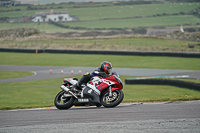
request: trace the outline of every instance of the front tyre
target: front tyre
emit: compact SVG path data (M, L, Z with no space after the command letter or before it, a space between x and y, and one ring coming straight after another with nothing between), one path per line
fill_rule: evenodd
M109 108L114 107L120 104L122 101L124 97L124 93L120 90L114 90L112 93L112 97L109 97L109 93L108 92L104 94L103 95L101 99L101 103L104 107Z
M67 96L65 95L65 91L63 91L59 92L56 96L54 101L54 105L59 109L61 110L66 109L68 109L72 107L73 105L73 103L75 99L73 96Z

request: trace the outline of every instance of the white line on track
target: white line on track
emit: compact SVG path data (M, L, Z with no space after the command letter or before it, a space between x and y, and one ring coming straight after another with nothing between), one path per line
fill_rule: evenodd
M129 106L134 105L149 104L164 104L169 102L165 102L153 103L142 103L136 102L138 103L122 103L119 105L117 106ZM16 111L31 110L45 110L54 109L58 109L55 107L46 107L42 108L35 108L25 109L21 109L7 110L10 111ZM93 108L97 106L95 106L73 106L70 108Z
M141 103L143 102L128 103L122 103L119 105L117 106L128 106L135 105L139 105L148 104L146 105L155 104L167 104L174 103L189 102L199 102L200 104L200 100L197 100L193 101L175 101L161 102L149 102ZM42 108L35 108L25 109L21 109L7 110L10 111L20 111L31 110L29 111L34 110L45 110L54 109L58 109L55 107L46 107ZM81 108L79 109L84 108L96 108L96 106L73 106L70 108ZM102 105L101 107L103 107Z
M33 71L30 71L35 74L31 76L33 76L37 75L37 72Z

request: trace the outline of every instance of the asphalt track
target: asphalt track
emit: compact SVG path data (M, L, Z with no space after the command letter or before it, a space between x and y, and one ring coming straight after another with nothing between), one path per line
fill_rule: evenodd
M25 77L10 79L0 80L0 83L18 82L23 81L29 81L36 80L49 79L63 77L71 76L78 75L80 69L82 74L87 72L91 72L96 68L94 67L69 67L49 66L26 66L6 65L0 65L0 71L27 71L35 73L33 74L35 75ZM187 75L191 78L197 79L200 80L200 71L184 70L176 70L156 69L147 69L127 68L113 68L113 71L116 71L119 75L138 76L178 76ZM71 70L73 70L74 74L73 75L71 74ZM52 74L50 74L50 69L52 70ZM61 70L63 70L63 74L61 74Z
M26 132L34 133L38 133L73 132L83 133L104 132L118 132L122 133L127 132L134 132L138 133L143 132L149 132L153 133L160 132L160 133L167 132L171 132L200 133L200 101L191 101L189 102L174 102L152 103L133 103L121 104L117 107L113 108L106 108L102 107L98 108L94 107L80 107L72 108L68 110L58 110L55 108L44 108L20 110L4 110L0 111L0 133L28 133ZM35 73L34 75L26 77L13 79L4 80L0 80L0 83L8 82L13 82L37 80L55 78L68 76L72 76L71 71L73 68L74 75L78 74L80 69L83 73L92 71L96 68L76 67L61 67L39 66L18 66L0 65L0 71L31 71ZM188 75L192 78L200 79L200 71L176 70L166 70L144 69L115 68L114 68L113 71L117 71L119 75L142 76L175 76ZM63 70L65 74L61 74L61 70ZM52 74L49 73L50 69L52 69Z
M122 104L114 108L108 108L84 107L72 108L68 110L58 110L54 108L22 110L0 111L0 133L45 133L68 132L87 133L102 132L123 133L127 132L140 133L146 132L155 133L171 132L182 133L200 133L200 101L190 101L192 102L158 103L154 103L142 104L136 103Z

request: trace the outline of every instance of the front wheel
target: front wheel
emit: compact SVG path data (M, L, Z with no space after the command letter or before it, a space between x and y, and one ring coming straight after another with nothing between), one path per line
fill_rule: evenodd
M120 104L122 101L124 97L124 93L120 90L114 90L112 93L112 97L109 97L109 93L108 92L104 94L103 95L101 99L101 103L104 107L109 108L114 107Z
M75 99L74 97L69 95L65 94L65 91L63 91L59 92L56 96L54 101L54 105L59 109L61 110L66 109L68 109L72 107L73 105L73 103Z

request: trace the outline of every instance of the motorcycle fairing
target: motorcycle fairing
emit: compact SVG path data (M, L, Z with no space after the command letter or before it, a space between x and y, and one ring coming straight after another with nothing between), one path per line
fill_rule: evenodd
M87 83L87 87L92 88L90 89L94 90L99 96L101 92L100 90L95 87L97 86Z
M100 103L100 98L98 94L91 88L90 89L87 85L83 91L83 97L82 97L75 99L74 103L72 103L76 106L79 106L83 104L92 103L96 103L94 104L99 103Z
M78 81L78 79L76 78L65 78L64 81L64 83L71 83L69 84L75 85Z
M119 79L121 78L119 78L115 75L113 76L112 76L105 78L107 80L114 83L114 86L119 89L122 89L123 87L122 81ZM119 84L120 83L120 85L118 84L116 84L116 80ZM114 90L115 90L115 89L114 88Z

